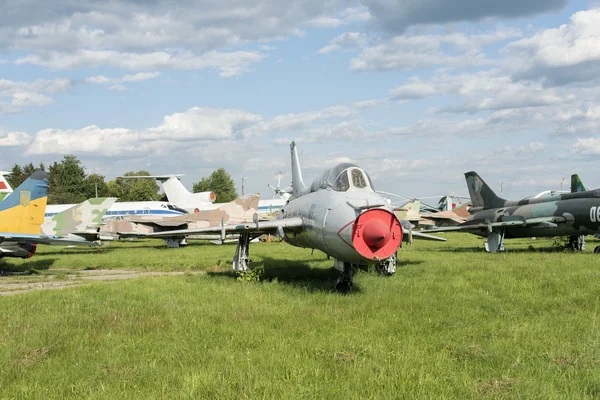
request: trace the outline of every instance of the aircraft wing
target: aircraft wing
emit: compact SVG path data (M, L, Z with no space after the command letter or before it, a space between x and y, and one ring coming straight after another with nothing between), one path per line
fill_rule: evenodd
M47 235L24 234L0 232L0 239L3 243L4 241L13 242L34 244L55 245L59 245L68 246L77 245L98 246L98 243L93 242L82 239L64 238L55 236Z
M552 227L556 227L556 224L566 222L566 218L562 216L553 216L549 217L544 217L530 218L526 219L517 217L491 223L479 222L481 223L466 223L453 227L445 227L428 230L429 233L449 232L456 231L483 231L487 230L490 231L495 228L509 227L543 227L547 228Z
M240 224L223 224L215 226L202 228L174 230L161 232L149 233L145 235L139 235L148 238L159 238L179 236L184 236L198 234L221 234L222 239L227 234L253 233L264 234L276 234L285 231L289 231L298 232L302 230L303 223L302 218L296 217L288 218L264 221L257 221Z

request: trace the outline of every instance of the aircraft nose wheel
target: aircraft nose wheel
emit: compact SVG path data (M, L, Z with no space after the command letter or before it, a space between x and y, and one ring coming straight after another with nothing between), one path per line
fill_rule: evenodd
M335 290L341 293L347 293L351 291L353 287L353 277L356 271L356 267L351 264L347 263L343 263L343 270L337 280L334 286Z

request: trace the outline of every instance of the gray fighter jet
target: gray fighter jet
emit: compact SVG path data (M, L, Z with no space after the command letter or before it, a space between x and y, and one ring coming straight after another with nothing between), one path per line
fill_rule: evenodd
M434 240L446 240L410 230L410 223L404 227L394 214L390 202L374 191L371 180L365 171L355 164L344 163L326 171L308 187L303 180L295 143L291 142L292 181L293 193L274 221L259 221L256 214L252 223L227 225L223 223L219 226L194 229L188 229L147 234L147 237L171 237L178 235L218 233L223 241L228 233L240 234L233 262L234 271L243 272L249 268L249 244L251 240L265 233L275 234L294 246L320 250L334 258L334 267L341 272L336 284L338 290L345 291L351 288L353 275L357 267L374 264L382 275L392 275L396 269L396 253L402 242L404 232L410 241L413 236Z

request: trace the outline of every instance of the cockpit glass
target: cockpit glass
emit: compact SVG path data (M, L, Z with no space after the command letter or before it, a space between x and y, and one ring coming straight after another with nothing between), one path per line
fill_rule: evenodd
M336 180L335 185L335 190L344 192L348 190L350 185L349 186L349 181L347 171L345 170L340 173L340 174Z
M351 170L352 182L353 186L357 188L365 188L368 186L364 176L361 170L357 169L353 169Z
M178 211L178 212L186 214L187 212L186 210L175 206L171 204L168 204L167 207L169 210Z

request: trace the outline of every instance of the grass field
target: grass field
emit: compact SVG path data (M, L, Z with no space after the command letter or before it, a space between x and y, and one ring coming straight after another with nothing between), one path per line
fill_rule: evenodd
M553 240L509 240L505 254L484 254L482 240L470 235L452 234L446 243L420 241L400 251L401 266L391 279L360 271L355 280L355 291L348 296L329 292L336 274L331 268L332 262L321 253L277 243L252 244L250 258L265 269L264 282L240 282L229 272L235 247L194 244L182 249L166 249L160 241L113 243L104 250L43 248L33 259L0 261L0 270L37 272L21 276L2 276L0 280L39 279L66 269L127 269L169 271L207 271L203 274L136 279L122 282L98 283L68 289L36 292L0 298L0 398L491 398L600 398L600 288L599 255L591 253L597 242L589 239L586 253L554 251Z

